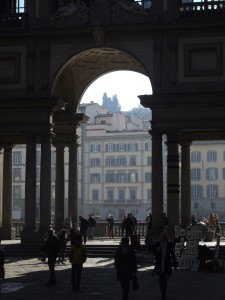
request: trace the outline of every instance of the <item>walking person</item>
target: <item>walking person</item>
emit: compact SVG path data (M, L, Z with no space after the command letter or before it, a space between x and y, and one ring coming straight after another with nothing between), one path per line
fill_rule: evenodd
M60 250L59 241L57 236L53 234L55 233L51 227L48 231L48 237L42 249L44 252L45 250L48 260L48 265L50 273L50 277L49 282L45 285L48 286L54 286L56 283L55 270L55 266L56 260Z
M83 267L83 263L85 263L87 257L86 253L86 249L84 245L82 245L82 237L78 234L77 234L71 247L69 255L69 260L72 265L72 277L71 279L72 287L74 290L78 290L80 289L81 277Z
M134 276L136 276L137 270L137 263L135 254L133 249L134 248L129 245L129 238L125 237L123 237L119 246L116 251L114 260L117 277L117 279L120 283L122 290L123 298L121 299L125 300L129 300L130 283Z
M65 259L65 255L67 242L68 237L67 236L67 232L65 228L63 228L59 234L58 236L59 240L59 244L60 250L58 260L58 264L62 263L63 264Z
M81 216L79 216L80 224L80 233L83 238L84 245L85 243L86 245L86 239L87 229L88 229L90 225L89 221Z
M90 226L89 224L88 231L88 238L89 240L93 240L94 234L94 230L96 225L96 221L94 217L90 214L89 213L89 217L88 219Z
M130 213L129 214L128 212L127 217L124 222L125 231L125 235L126 237L130 237L131 238L133 234L134 230L134 221Z
M153 252L155 259L155 267L153 272L153 276L155 272L159 277L159 281L160 289L162 297L162 300L165 300L166 298L167 282L172 273L172 268L173 266L175 270L176 269L178 265L174 252L174 247L172 243L168 240L166 232L162 232L160 236L160 240L159 241L155 243L154 247Z
M114 221L115 221L112 215L110 215L106 220L108 223L108 234L110 239L113 238L114 238L113 227L114 229Z

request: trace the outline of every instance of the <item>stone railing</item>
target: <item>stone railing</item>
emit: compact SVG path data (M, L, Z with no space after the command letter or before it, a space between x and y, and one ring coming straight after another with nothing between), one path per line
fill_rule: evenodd
M107 222L98 222L96 225L94 233L95 238L96 237L107 237L108 235L108 227ZM21 234L21 232L24 228L24 223L20 222L13 222L13 227L15 228L15 232L16 238L20 238ZM147 224L146 222L140 222L139 224L138 222L137 233L137 234L141 236L141 237L145 237L146 232ZM122 236L122 232L120 222L115 222L114 227L114 236L116 237L120 237ZM37 227L38 229L38 225L37 223Z

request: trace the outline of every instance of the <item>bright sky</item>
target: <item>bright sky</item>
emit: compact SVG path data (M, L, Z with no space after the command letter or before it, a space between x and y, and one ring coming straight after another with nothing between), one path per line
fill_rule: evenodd
M151 84L149 78L139 73L131 71L115 71L102 76L93 82L86 91L81 99L81 103L89 103L93 101L97 103L102 104L102 98L104 93L106 92L107 96L112 97L115 93L118 99L121 106L122 111L126 111L138 106L140 103L140 99L137 97L138 95L151 94L152 92Z

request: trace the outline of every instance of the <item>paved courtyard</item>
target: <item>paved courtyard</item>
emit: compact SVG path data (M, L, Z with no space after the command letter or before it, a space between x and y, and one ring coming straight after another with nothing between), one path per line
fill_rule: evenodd
M49 299L60 300L64 299L91 300L99 299L106 300L117 300L122 299L119 283L116 279L113 259L109 258L88 258L83 270L81 287L80 291L73 291L70 282L71 269L68 261L63 265L56 266L56 271L57 285L53 287L46 287L49 275L47 264L43 263L39 260L35 258L11 258L6 260L5 268L6 272L6 279L1 284L2 291L1 300L51 300ZM176 300L180 299L187 300L196 300L205 299L203 300L221 299L225 297L225 273L212 273L194 272L187 270L176 270L169 280L167 300ZM138 275L140 287L138 291L131 291L130 296L130 300L138 299L139 300L151 299L160 300L160 296L157 277L152 275L152 263L140 263L138 269Z

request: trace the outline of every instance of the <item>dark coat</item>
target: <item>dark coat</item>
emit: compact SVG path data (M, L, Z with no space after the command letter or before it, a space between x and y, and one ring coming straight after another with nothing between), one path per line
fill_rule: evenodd
M137 263L135 254L133 248L130 246L129 245L128 251L124 253L123 248L122 246L119 246L116 251L115 256L115 266L117 273L117 278L119 281L124 280L130 280L133 278L133 274L137 272Z
M43 250L46 252L48 258L51 257L57 257L60 250L60 245L58 237L54 235L50 236L49 236L46 241L42 249Z
M178 264L175 257L173 244L167 241L165 242L167 243L166 247L164 271L163 273L164 273L168 276L170 276L172 272L172 267L177 268ZM158 275L162 274L161 270L162 258L162 246L161 242L157 242L154 246L153 252L155 259L155 267L154 272Z

